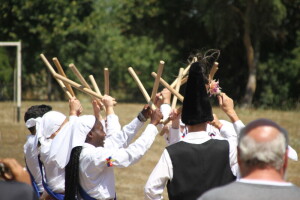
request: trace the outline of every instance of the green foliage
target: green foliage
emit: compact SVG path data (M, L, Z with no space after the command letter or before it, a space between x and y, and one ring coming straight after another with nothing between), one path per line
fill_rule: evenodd
M133 67L146 88L150 92L154 79L150 76L151 71L156 71L160 60L165 60L163 78L170 82L177 76L179 68L186 66L186 61L189 55L196 50L204 51L215 47L221 50L220 67L215 77L219 80L224 92L236 100L240 100L244 93L248 73L246 52L243 42L243 35L245 31L245 22L249 22L250 36L258 64L257 75L258 84L254 99L255 106L277 107L282 106L288 107L299 101L299 65L300 61L299 10L300 0L251 0L247 1L239 0L218 0L214 1L204 0L146 0L59 0L55 1L47 0L42 1L28 0L0 0L0 22L1 28L0 37L1 41L22 41L22 57L23 63L22 70L23 98L40 98L45 99L46 95L57 98L64 98L64 94L49 74L39 56L42 52L50 61L52 57L58 57L68 76L72 79L78 81L71 71L66 68L72 61L88 80L88 75L93 74L102 92L104 88L103 81L103 68L108 67L110 71L110 83L112 95L122 100L144 100L136 84L128 72L127 67ZM9 63L13 63L15 58L11 52L0 49L0 84L12 83L13 69Z
M270 107L286 109L293 109L295 105L300 102L300 93L299 95L300 82L299 78L300 70L300 31L298 31L297 34L296 48L291 51L291 56L287 57L271 55L267 61L263 63L259 66L258 74L258 78L257 105L261 107Z
M11 97L13 90L11 90L13 83L13 68L10 63L9 61L9 57L7 56L7 52L4 47L0 47L0 86L1 84L0 93L0 100L11 100Z

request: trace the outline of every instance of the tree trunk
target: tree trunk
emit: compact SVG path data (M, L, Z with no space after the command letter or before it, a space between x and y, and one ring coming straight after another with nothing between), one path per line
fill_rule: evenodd
M242 107L250 107L252 104L253 97L256 89L256 75L258 60L258 52L254 51L259 49L254 49L250 34L251 34L250 21L250 10L252 7L251 3L248 3L245 17L244 22L244 28L243 43L245 47L246 51L247 63L249 71L248 79L246 88L245 90L245 94L242 101ZM258 42L256 46L255 44L255 47L259 47ZM255 38L256 40L259 38ZM247 1L250 2L252 1Z
M47 83L48 81L47 86L47 97L48 101L51 101L52 85L52 76L48 71Z

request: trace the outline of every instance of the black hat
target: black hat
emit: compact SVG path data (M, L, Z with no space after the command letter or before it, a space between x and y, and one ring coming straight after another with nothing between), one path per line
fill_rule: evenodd
M184 97L182 113L182 122L188 125L194 125L210 121L213 121L212 109L206 89L205 84L208 84L207 78L204 74L208 64L205 60L201 60L192 64L189 71L189 74Z

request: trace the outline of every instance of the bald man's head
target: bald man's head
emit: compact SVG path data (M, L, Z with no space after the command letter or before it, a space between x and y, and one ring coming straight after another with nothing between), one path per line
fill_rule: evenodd
M242 131L239 138L238 148L239 150L239 159L245 167L249 169L254 168L261 168L272 167L279 171L283 167L285 156L286 150L288 146L288 137L287 133L284 129L274 122L270 120L264 119L258 119L248 124Z

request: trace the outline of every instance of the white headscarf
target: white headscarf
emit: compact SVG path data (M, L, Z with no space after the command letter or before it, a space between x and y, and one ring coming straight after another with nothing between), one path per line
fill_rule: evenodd
M66 117L65 115L59 112L55 111L50 111L43 115L42 119L38 118L36 120L36 133L34 145L37 146L38 141L42 142L47 139L60 128L63 122L65 121Z
M95 116L91 115L86 115L78 117L76 116L71 116L68 125L62 129L58 135L54 138L51 145L50 154L50 158L56 160L57 164L62 168L66 166L69 161L71 152L74 147L83 145L86 139L87 134L88 134L93 127L95 123L96 119Z
M36 126L36 119L35 118L32 118L28 119L25 123L26 127L29 128Z

